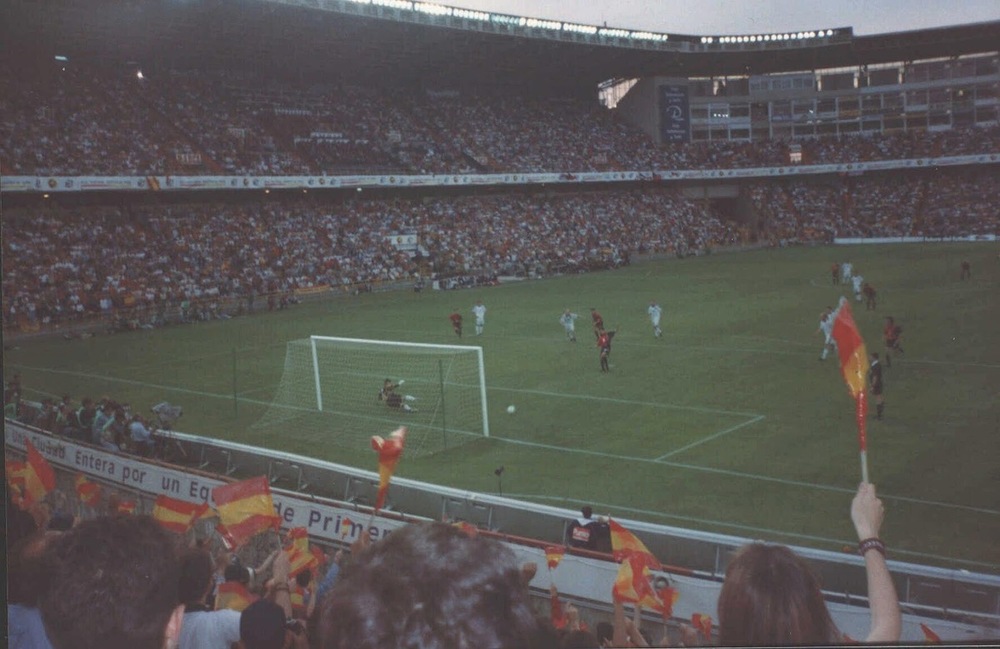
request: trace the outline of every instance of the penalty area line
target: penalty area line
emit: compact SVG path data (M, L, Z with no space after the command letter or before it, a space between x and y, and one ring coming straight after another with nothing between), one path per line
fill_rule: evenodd
M745 427L765 419L765 415L758 415L758 416L746 421L710 435L681 447L656 458L655 461L661 461L685 451L696 447L711 441Z

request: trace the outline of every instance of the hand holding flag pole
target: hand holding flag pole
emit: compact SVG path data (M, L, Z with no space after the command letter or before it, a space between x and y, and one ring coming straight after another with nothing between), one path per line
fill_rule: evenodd
M834 318L832 336L836 343L842 374L852 397L855 401L862 477L863 482L868 483L866 424L867 407L866 392L867 384L868 354L851 312L850 304L846 298L841 296L838 307L831 316Z

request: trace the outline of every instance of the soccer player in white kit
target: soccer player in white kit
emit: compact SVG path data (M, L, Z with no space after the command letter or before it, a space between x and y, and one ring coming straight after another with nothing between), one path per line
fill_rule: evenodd
M558 320L564 327L567 339L572 342L576 342L575 331L575 321L578 317L578 314L572 312L567 308Z
M821 313L819 328L816 332L821 332L825 335L825 340L820 359L821 361L826 359L830 350L836 348L836 343L832 336L832 330L834 322L833 312L831 308L827 307L825 311Z
M478 300L472 310L475 317L475 327L477 336L482 334L485 323L486 308L482 301L483 300Z
M841 275L842 283L846 283L850 281L852 276L852 262L845 262L841 264Z
M655 301L651 301L647 311L649 315L652 324L655 337L660 337L662 333L660 326L660 322L662 313L662 309Z
M857 301L861 302L862 298L862 291L863 279L862 275L858 274L854 274L852 277L852 283L855 296Z

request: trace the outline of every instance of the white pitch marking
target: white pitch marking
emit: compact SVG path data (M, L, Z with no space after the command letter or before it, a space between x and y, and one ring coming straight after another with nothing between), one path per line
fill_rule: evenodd
M701 445L744 427L758 422L766 418L762 414L745 422L735 425L691 443L656 458L656 462L666 459L682 452Z

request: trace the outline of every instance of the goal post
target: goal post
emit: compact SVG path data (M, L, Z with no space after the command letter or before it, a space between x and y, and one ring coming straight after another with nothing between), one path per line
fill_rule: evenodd
M489 435L488 408L483 351L479 346L429 344L315 335L287 343L285 363L281 381L264 415L253 427L277 434L295 434L356 448L367 448L371 434L385 434L395 426L406 425L410 430L406 447L412 455L424 455ZM398 385L389 399L380 392L386 380Z

